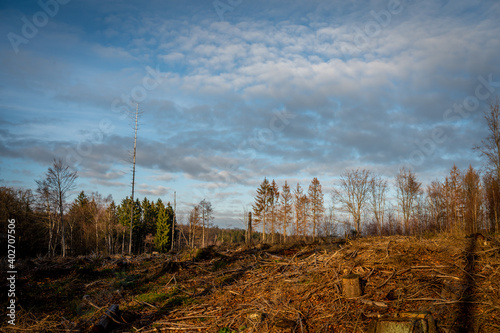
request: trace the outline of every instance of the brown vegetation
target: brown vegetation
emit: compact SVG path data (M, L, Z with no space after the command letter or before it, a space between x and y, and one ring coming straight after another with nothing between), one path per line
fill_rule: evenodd
M0 328L15 331L52 332L88 331L113 303L119 305L122 324L113 332L366 332L371 321L380 316L392 316L405 311L429 311L437 322L438 332L494 332L500 330L500 243L498 239L476 235L472 237L442 235L425 238L399 236L355 239L346 243L338 241L280 245L260 249L245 247L236 249L208 248L175 255L120 256L37 259L27 260L19 264L17 325L12 328L5 325ZM364 292L361 297L348 299L342 293L342 277L354 273L361 277Z

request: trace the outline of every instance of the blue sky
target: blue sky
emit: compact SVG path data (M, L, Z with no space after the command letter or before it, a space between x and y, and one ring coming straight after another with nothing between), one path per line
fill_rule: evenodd
M176 190L180 214L186 214L193 205L206 197L214 206L217 225L239 227L243 209L250 209L255 191L264 177L307 187L313 177L318 177L327 196L337 177L347 168L367 168L392 180L402 166L411 167L423 182L444 177L452 165L481 168L481 162L471 148L487 135L482 113L500 90L500 4L496 1L258 1L236 0L204 1L111 1L52 0L46 1L3 1L0 5L0 57L3 71L0 80L0 185L33 189L55 157L61 157L79 172L78 190L95 191L119 201L130 194L133 123L129 116L139 101L140 115L137 150L136 196L171 201Z

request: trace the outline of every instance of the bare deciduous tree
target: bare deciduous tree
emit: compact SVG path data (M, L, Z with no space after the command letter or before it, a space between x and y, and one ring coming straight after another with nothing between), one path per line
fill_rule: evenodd
M427 205L432 223L431 227L435 228L440 231L443 231L445 227L446 209L446 200L444 190L444 185L438 181L432 181L430 185L428 185L427 190Z
M497 179L500 180L500 118L499 101L497 96L496 102L491 104L490 107L489 112L485 112L484 117L487 123L489 133L485 139L483 139L480 145L474 147L486 161L487 166L490 172L494 173Z
M203 199L199 204L199 209L202 221L202 248L204 248L206 244L205 243L205 229L210 226L212 221L213 221L213 208L211 202L206 200L207 199Z
M414 212L415 205L417 201L417 197L422 193L421 187L421 183L417 181L415 174L410 170L406 170L405 168L401 168L399 173L396 177L396 189L397 187L399 205L401 209L403 216L403 220L406 234L409 234L410 230L409 223L412 216Z
M481 179L478 173L474 169L471 165L470 165L466 173L463 177L464 208L465 226L466 232L471 233L476 233L479 229L479 218L481 214L482 200L482 194Z
M488 172L483 178L484 188L484 197L485 201L486 215L489 220L489 227L492 232L498 233L500 228L499 222L500 202L500 184L498 180L495 176Z
M56 236L58 227L57 222L53 217L53 216L57 215L55 199L51 193L48 185L46 180L40 180L36 181L37 185L37 189L36 191L40 199L41 204L44 208L45 213L47 217L47 225L49 237L48 242L48 255L55 256L56 244L57 241Z
M65 203L68 192L74 188L74 183L78 176L76 171L72 171L61 159L54 159L53 165L48 170L44 179L36 182L40 190L51 197L52 201L55 202L58 209L59 217L59 221L61 229L61 253L63 257L66 256L66 244L65 225L63 217Z
M371 196L370 205L376 222L378 227L378 231L381 236L382 234L382 229L384 221L385 214L386 198L387 186L387 181L378 176L374 176L370 181L370 188Z
M334 190L334 196L342 205L345 210L352 216L355 225L355 229L358 234L361 232L361 214L367 203L367 200L370 192L370 171L365 169L350 169L352 170L347 170L341 175L339 187Z
M499 219L500 213L500 205L499 203L500 193L500 119L499 100L497 96L495 103L490 103L489 112L485 112L484 117L486 121L489 133L486 138L482 140L481 144L473 148L479 151L480 155L484 158L488 172L484 177L485 183L485 191L487 207L487 214L490 220L491 229L497 231L500 229L500 223Z

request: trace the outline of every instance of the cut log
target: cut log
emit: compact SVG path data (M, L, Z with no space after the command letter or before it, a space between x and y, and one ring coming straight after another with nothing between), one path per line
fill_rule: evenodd
M104 315L100 318L99 322L92 327L92 332L101 333L105 333L109 332L121 323L119 306L113 303L106 311Z
M349 298L358 297L362 295L362 289L361 285L360 276L356 274L348 274L350 275L343 276L342 279L343 293L345 297Z

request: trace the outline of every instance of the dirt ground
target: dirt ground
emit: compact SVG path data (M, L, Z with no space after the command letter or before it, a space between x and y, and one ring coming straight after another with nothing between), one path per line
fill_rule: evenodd
M3 320L0 329L7 332L78 332L99 331L97 324L111 305L117 304L121 313L108 331L121 332L367 332L369 324L382 316L395 316L406 311L427 311L435 319L438 332L500 332L500 243L496 237L466 237L462 235L440 235L428 238L404 237L384 237L362 238L348 241L324 240L315 244L293 243L283 245L231 248L211 248L172 255L159 255L62 258L51 259L37 258L18 263L16 327ZM360 275L364 295L354 298L344 297L341 278L350 273ZM7 318L2 306L1 318ZM8 298L2 290L2 299Z

